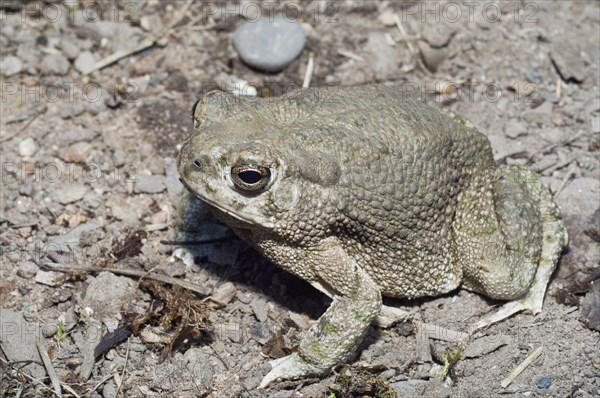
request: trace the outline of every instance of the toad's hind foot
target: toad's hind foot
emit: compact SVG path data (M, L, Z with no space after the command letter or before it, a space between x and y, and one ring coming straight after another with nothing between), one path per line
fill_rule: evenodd
M525 297L508 303L504 305L496 312L483 317L475 326L473 332L505 319L518 312L527 310L535 315L541 312L545 294L549 280L555 268L562 250L568 243L568 235L562 220L559 209L553 201L549 192L544 188L540 194L540 213L542 224L542 231L543 237L541 254L535 277Z

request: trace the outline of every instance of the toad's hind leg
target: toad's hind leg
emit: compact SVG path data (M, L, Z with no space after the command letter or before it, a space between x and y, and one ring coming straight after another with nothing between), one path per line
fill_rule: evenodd
M495 299L515 300L501 307L498 311L483 318L475 326L475 331L524 310L529 310L536 315L541 311L546 288L562 250L569 240L558 208L536 174L523 166L510 165L474 177L468 189L461 195L453 227L456 259L463 267L465 288L473 290Z

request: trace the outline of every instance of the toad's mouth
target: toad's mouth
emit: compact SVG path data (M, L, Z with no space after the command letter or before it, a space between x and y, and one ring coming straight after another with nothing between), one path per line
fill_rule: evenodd
M265 228L270 229L274 228L274 224L263 221L259 223L252 219L244 216L220 204L203 195L192 188L183 178L179 178L184 187L197 198L212 208L216 209L219 212L233 222L227 222L226 224L232 225L239 228L247 228L251 226L259 225Z

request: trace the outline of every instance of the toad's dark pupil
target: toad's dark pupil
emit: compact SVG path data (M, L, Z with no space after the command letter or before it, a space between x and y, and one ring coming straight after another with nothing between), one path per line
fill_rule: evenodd
M260 181L262 177L261 173L257 171L253 170L245 170L247 171L243 171L238 174L239 177L244 183L249 184L254 184Z

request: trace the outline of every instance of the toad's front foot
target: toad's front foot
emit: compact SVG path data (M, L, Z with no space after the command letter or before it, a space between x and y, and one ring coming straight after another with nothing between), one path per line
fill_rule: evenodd
M327 371L328 367L322 368L312 364L308 363L302 359L298 353L293 353L293 354L271 361L272 370L263 378L258 388L264 388L277 379L290 379L303 377L311 375L321 374Z
M260 387L264 387L276 379L296 378L311 375L322 375L348 358L362 339L373 319L380 313L382 304L379 288L367 273L356 264L345 252L336 239L330 239L308 252L315 257L311 262L317 264L314 280L331 288L333 300L329 308L310 328L299 345L298 352L275 361L272 369L261 382Z

